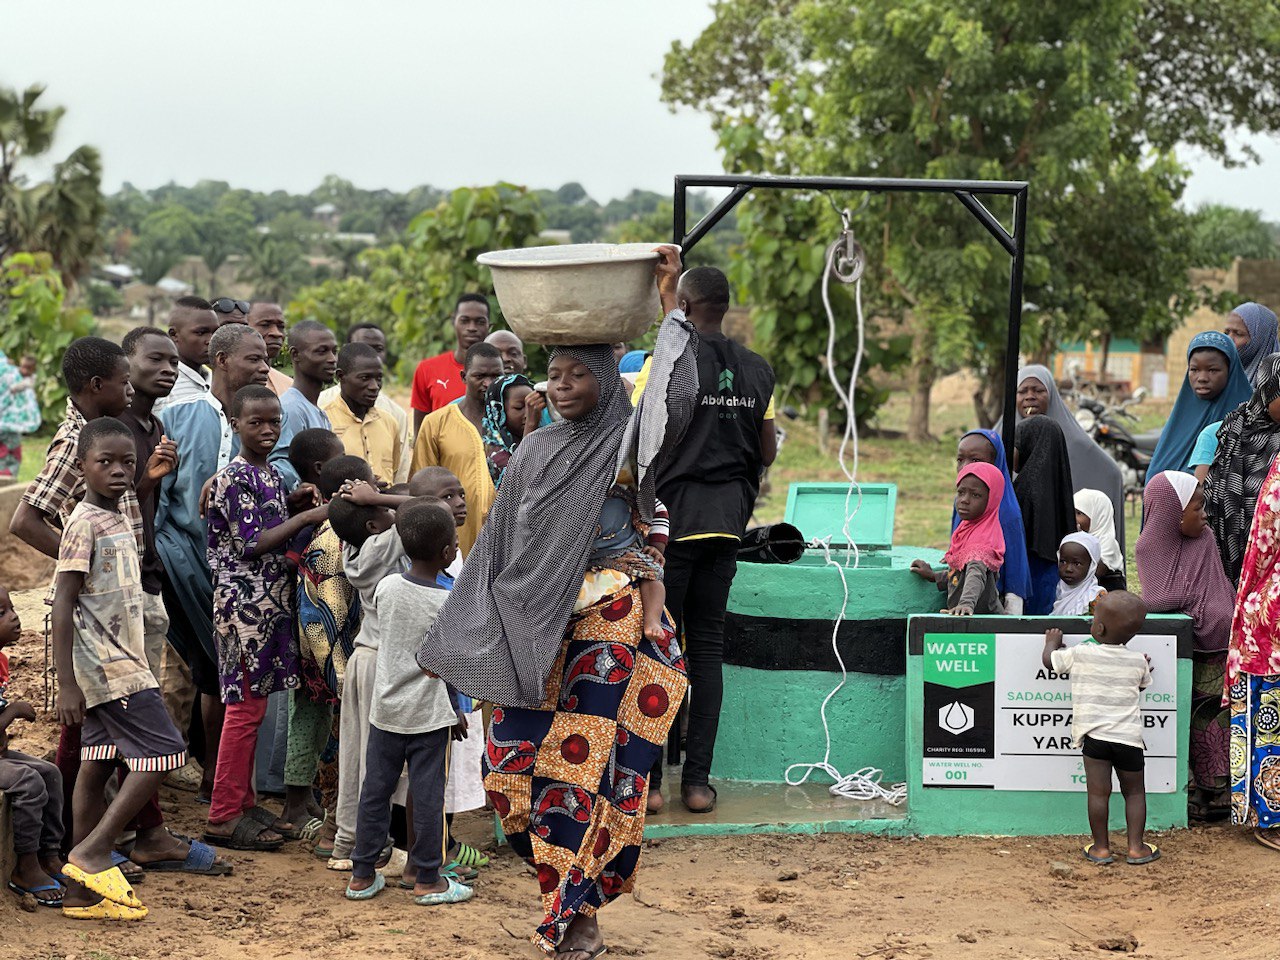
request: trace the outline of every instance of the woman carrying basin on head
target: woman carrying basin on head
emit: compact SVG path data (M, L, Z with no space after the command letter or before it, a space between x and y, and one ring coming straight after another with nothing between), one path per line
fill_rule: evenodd
M532 939L545 951L566 960L588 960L604 951L595 913L634 884L642 840L648 779L686 689L684 659L668 623L660 641L644 636L639 579L621 571L588 563L607 498L626 502L641 536L655 517L655 468L687 429L697 399L696 334L674 303L680 253L673 247L659 247L658 287L666 317L659 331L648 387L634 413L622 385L611 344L555 348L549 363L550 398L565 419L524 436L506 466L493 508L441 614L419 650L419 664L466 694L496 704L486 749L485 787L513 847L536 869L545 913Z

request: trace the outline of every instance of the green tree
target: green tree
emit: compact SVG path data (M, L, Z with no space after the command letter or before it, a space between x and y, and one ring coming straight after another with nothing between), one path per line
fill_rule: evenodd
M93 333L95 323L88 310L65 307L66 288L50 254L22 252L10 256L0 263L0 351L15 359L27 353L36 356L41 374L37 379L37 392L45 422L57 422L63 415L67 396L65 386L56 371L60 371L63 353L71 340Z
M661 243L670 241L673 221L673 203L666 199L651 212L622 221L610 227L602 239L618 243L643 242ZM687 268L704 265L715 266L723 270L730 270L730 251L732 243L742 241L736 230L716 230L703 239L690 253L684 262ZM690 225L698 218L695 212L690 221Z
M523 187L502 183L490 186L458 189L410 223L404 242L367 249L358 259L361 275L335 279L300 291L287 310L292 319L315 318L341 333L356 322L371 321L381 324L402 358L402 372L407 372L421 357L442 351L453 342L448 319L459 294L477 290L493 295L489 271L475 263L476 256L488 250L525 246L536 239L543 223L538 200ZM499 318L498 304L490 298L495 321Z
M32 183L20 168L24 161L43 156L51 149L57 127L65 111L60 107L41 107L39 102L45 88L36 84L21 92L0 87L0 260L17 250L47 251L68 284L86 273L100 244L99 225L107 208L100 189L101 161L97 149L80 145L54 166L50 180Z
M668 102L700 108L711 116L729 170L773 173L1028 180L1031 185L1025 296L1042 308L1030 316L1025 347L1044 343L1038 322L1056 323L1053 334L1101 328L1122 335L1173 326L1187 301L1185 267L1191 262L1189 233L1174 226L1184 177L1170 151L1184 141L1222 158L1231 129L1280 130L1280 9L1266 0L1228 0L1207 6L1186 0L1071 0L1035 6L1008 0L871 0L857 5L831 0L720 0L713 22L690 47L675 43L665 62L664 95ZM1004 318L1009 260L953 198L893 195L876 199L858 219L877 313L904 321L912 333L912 437L928 437L928 391L938 370L969 364L980 372L979 420L989 421L1003 393ZM814 297L795 301L795 262L783 250L813 241L778 216L780 200L763 196L752 200L740 219L746 250L738 276L762 310L776 310L773 346L811 338ZM1128 275L1135 257L1114 258L1116 251L1155 258L1158 266ZM810 368L779 372L802 382ZM1009 209L992 209L1008 224Z
M1197 266L1226 268L1237 257L1264 259L1276 257L1280 249L1277 244L1274 225L1265 221L1258 210L1243 209L1221 204L1204 204L1193 213L1191 219L1193 259Z
M113 310L123 306L123 298L112 284L91 279L80 288L88 308L94 316L106 316Z
M232 255L244 252L252 240L254 223L252 203L246 196L228 193L220 197L212 209L198 218L194 226L199 254L210 274L210 295L214 294L218 286L217 273Z
M175 202L169 202L147 214L140 226L138 236L129 249L129 262L137 273L140 281L152 288L148 296L148 323L154 322L158 306L164 299L164 294L156 287L186 255L198 253L199 248L198 219L189 209Z
M304 284L308 277L308 268L303 256L303 248L294 240L287 236L278 236L274 234L258 234L253 236L247 246L238 276L240 281L251 285L254 298L284 303L292 291Z

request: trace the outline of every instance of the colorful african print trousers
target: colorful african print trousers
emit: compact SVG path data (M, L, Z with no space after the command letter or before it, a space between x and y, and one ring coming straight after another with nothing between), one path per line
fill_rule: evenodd
M484 784L513 849L536 868L545 914L532 940L550 954L555 951L575 915L589 916L633 886L641 848L650 770L657 761L687 687L684 659L664 611L665 638L656 643L643 637L639 586L635 583L572 616L557 663L550 676L544 709L495 708L486 747Z
M1266 828L1280 827L1280 677L1240 674L1230 689L1231 735L1230 746L1232 822L1237 824Z

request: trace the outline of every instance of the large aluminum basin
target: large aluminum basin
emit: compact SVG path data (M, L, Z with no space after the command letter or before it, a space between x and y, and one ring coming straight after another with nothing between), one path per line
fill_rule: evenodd
M547 246L494 251L480 255L476 262L491 269L495 292L505 318L515 333L526 341L547 345L629 342L642 336L662 315L654 277L654 265L660 260L651 243L607 244L597 243Z

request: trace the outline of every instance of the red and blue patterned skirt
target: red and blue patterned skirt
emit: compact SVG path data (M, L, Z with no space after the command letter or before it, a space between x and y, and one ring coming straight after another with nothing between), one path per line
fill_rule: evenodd
M664 612L665 637L657 643L644 638L638 580L573 615L548 685L548 696L542 709L494 708L484 763L484 784L512 848L536 868L545 914L532 940L549 953L554 952L575 915L589 916L634 885L642 841L650 770L659 758L687 686L684 658Z

